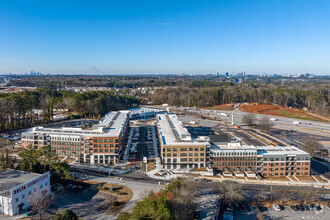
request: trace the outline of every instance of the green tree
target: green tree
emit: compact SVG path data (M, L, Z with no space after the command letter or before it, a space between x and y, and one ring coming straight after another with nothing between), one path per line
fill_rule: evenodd
M56 216L52 219L55 220L78 220L78 218L76 214L71 210L65 210L64 212L60 213L56 213Z

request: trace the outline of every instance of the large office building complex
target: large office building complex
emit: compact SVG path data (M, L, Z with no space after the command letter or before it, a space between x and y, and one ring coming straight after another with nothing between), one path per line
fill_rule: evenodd
M80 158L84 162L93 164L97 163L104 164L116 163L121 152L125 136L127 132L129 123L128 111L116 111L108 113L97 125L96 123L91 130L86 129L65 127L59 128L54 128L36 127L23 133L22 134L22 147L33 146L39 148L43 146L49 145L58 155L75 157Z
M310 175L310 155L307 153L293 146L282 147L276 146L250 146L242 145L238 140L232 140L228 135L224 134L201 136L192 135L184 126L177 116L166 111L148 108L136 108L129 111L119 111L111 112L104 117L101 121L90 129L72 128L63 127L61 128L54 128L36 127L26 132L22 133L22 146L26 147L30 145L39 148L48 144L59 155L80 158L80 162L95 164L116 164L120 158L129 127L129 120L138 120L156 117L156 123L158 138L153 137L156 144L159 139L160 149L160 158L164 169L179 170L192 170L205 167L212 168L215 173L235 174L240 173L250 174L252 173L267 177L296 176L305 176ZM204 131L199 133L207 135Z

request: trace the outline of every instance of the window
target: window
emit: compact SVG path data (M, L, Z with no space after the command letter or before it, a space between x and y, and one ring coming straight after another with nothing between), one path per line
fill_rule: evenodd
M105 152L108 152L108 149L105 149Z
M173 151L177 151L177 148L173 148Z
M29 191L28 195L31 195L32 193L33 192Z
M200 156L204 156L204 153L200 153Z
M110 146L107 144L105 144L106 149L108 147Z
M193 156L193 153L189 153L189 156Z
M200 161L204 161L204 158L200 158Z
M187 158L181 158L182 163L183 162L186 162L187 160Z
M177 153L173 153L173 156L177 156Z
M100 144L99 147L102 148L103 146L103 144Z
M42 183L40 186L40 189L44 188L43 187Z
M23 200L25 198L25 194L23 194L22 197Z
M187 156L187 153L180 153L180 156Z
M47 186L47 182L46 181L45 186Z
M167 151L171 151L171 148L167 148Z
M167 157L170 157L171 155L171 153L167 153Z
M98 149L94 149L94 152L98 152Z
M103 139L101 139L100 138L99 143L103 143Z
M198 158L195 158L195 161L198 161Z
M192 162L193 160L193 158L189 158L189 161Z
M106 144L108 141L109 143L109 139L105 139Z
M198 153L195 153L195 156L198 156Z
M200 151L204 151L204 148L200 148Z
M94 139L94 142L97 143L98 141L98 139Z
M15 201L18 202L19 200L17 197Z
M113 143L115 141L112 139L110 139L110 142Z
M189 148L189 151L193 151L193 148Z
M179 150L183 151L187 151L187 148L182 148Z
M103 152L103 149L100 149L99 152Z

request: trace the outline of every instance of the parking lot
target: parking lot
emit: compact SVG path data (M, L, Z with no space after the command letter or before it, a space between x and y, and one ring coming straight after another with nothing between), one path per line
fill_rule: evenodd
M234 219L238 219L255 220L258 214L258 213L262 213L266 219L272 219L277 220L281 219L286 220L296 220L301 219L314 220L328 220L330 215L330 209L327 207L322 207L322 210L316 211L295 211L291 209L292 208L287 206L282 210L278 211L271 207L266 211L262 212L255 208L247 212L237 211L235 211L234 215Z
M65 210L69 209L76 213L80 217L86 219L111 219L111 216L104 212L111 206L111 202L115 201L116 197L100 192L96 189L97 185L92 185L89 187L85 187L79 190L78 187L79 186L72 188L72 184L69 190L67 185L55 193L55 203L51 205L48 211L49 217L54 216L56 212Z

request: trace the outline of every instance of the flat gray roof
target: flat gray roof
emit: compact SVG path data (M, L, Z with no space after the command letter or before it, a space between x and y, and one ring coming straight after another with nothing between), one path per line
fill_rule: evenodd
M7 170L0 171L0 196L11 197L10 190L40 176L41 174L32 173L24 171L7 169Z

